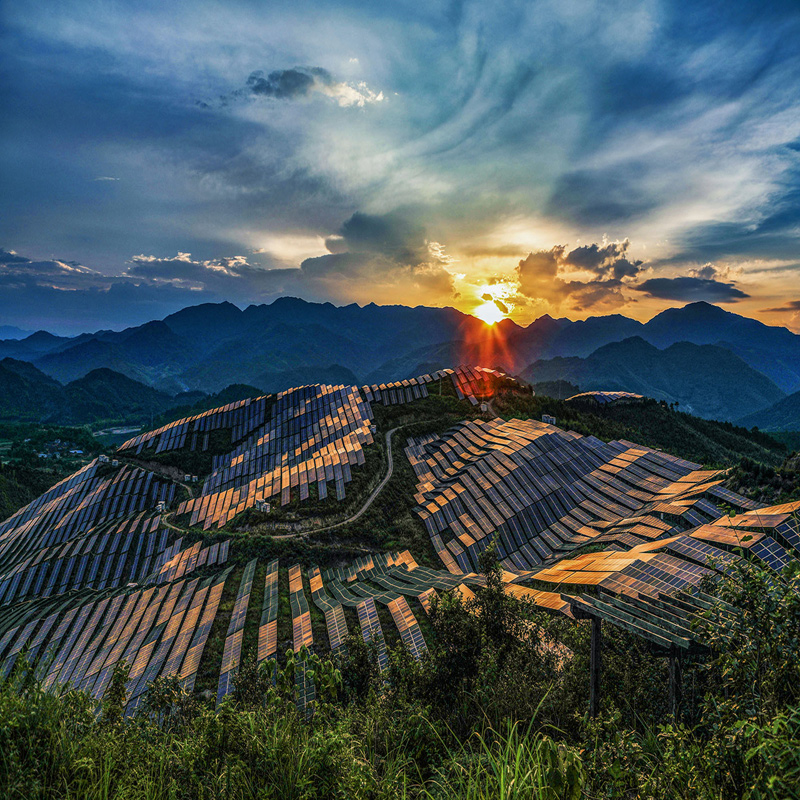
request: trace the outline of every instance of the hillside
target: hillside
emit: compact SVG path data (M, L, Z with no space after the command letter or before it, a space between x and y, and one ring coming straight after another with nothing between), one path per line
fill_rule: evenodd
M756 320L732 313L708 303L698 301L681 308L666 309L643 326L642 337L659 348L665 348L682 340L698 344L714 344L729 350L739 356L751 367L766 375L785 392L792 392L800 388L800 337L785 328L769 326Z
M703 575L696 561L709 555L724 567L726 610L738 633L753 620L771 625L780 658L759 659L760 670L778 662L796 673L797 647L785 607L795 596L773 572L751 567L745 597L736 571L750 564L730 552L742 539L726 515L729 507L761 525L755 505L720 485L727 473L699 471L738 464L734 477L754 499L796 496L796 465L768 435L690 416L655 400L588 411L515 385L503 375L482 390L494 406L489 414L454 394L469 369L427 375L425 394L379 395L369 407L351 386L335 392L307 386L231 408L231 401L252 396L256 387L232 386L211 399L183 393L191 418L135 436L115 453L116 463L89 463L68 485L3 528L15 543L0 573L0 657L13 679L0 675L0 705L14 734L3 742L19 797L35 784L91 797L100 763L114 772L108 783L127 796L205 796L205 785L222 782L243 797L256 782L276 789L263 796L292 797L287 781L315 787L308 797L495 797L502 794L484 757L505 774L543 775L561 789L544 796L531 778L515 778L515 797L600 797L614 769L614 797L633 785L625 768L677 774L680 749L698 748L704 770L720 772L716 752L729 763L733 726L721 735L728 747L708 746L697 722L734 726L717 714L728 689L717 676L732 660L706 645L720 621L704 627L692 598ZM63 389L143 404L152 390L101 368ZM0 470L0 509L8 511L33 495L17 467ZM643 757L636 726L663 730L664 753ZM751 539L754 556L786 553L770 535ZM690 656L677 674L662 653L677 641ZM750 705L755 697L750 663L733 700ZM776 537L790 534L782 513L764 515ZM400 759L389 769L370 755L378 749ZM596 661L592 631L602 636L602 663ZM76 693L43 691L37 674L49 689L74 684ZM228 773L220 760L234 757L244 766ZM543 412L557 416L559 428L536 421ZM600 709L592 676L602 669ZM574 618L598 613L602 628ZM55 529L71 548L51 547ZM693 775L700 758L694 751L685 766ZM678 786L661 797L689 796ZM58 768L43 767L56 751ZM598 743L599 724L611 743ZM617 754L622 735L632 744Z
M19 422L43 422L67 425L91 424L101 421L147 423L173 406L187 403L186 397L174 397L107 368L98 368L64 386L29 363L8 358L0 360L0 420ZM198 400L197 395L191 395L192 400Z
M0 419L22 421L41 421L58 413L63 403L63 389L59 383L36 368L32 364L6 357L0 361Z
M779 400L773 405L754 413L749 414L737 420L737 424L749 427L755 426L766 431L800 431L800 390L786 397Z
M564 388L557 384L540 384L535 397L507 395L494 401L494 407L503 417L533 418L540 419L543 413L555 416L559 427L606 440L623 439L640 443L707 466L732 466L744 458L772 467L778 466L787 454L786 447L766 434L723 422L708 420L668 407L665 403L652 400L641 404L604 406L587 410L547 395L546 390Z
M742 417L744 412L766 408L783 397L784 393L770 380L749 366L740 358L724 348L712 345L697 345L682 341L661 351L638 336L621 342L606 345L585 358L557 358L535 362L522 372L522 377L531 382L566 380L580 386L582 391L597 390L626 390L671 403L679 403L682 409L701 417L731 421Z
M64 387L65 409L57 415L57 421L63 424L81 424L98 420L149 420L175 405L176 401L173 397L107 368L97 368L81 378L69 383Z

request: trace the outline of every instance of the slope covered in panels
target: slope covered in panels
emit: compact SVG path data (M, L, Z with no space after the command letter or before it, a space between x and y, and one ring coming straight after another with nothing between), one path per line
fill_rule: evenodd
M231 452L214 458L212 472L205 481L200 496L180 504L179 514L190 514L190 524L207 529L222 527L235 516L258 502L274 498L284 506L295 496L301 501L308 499L311 486L315 484L318 498L324 499L332 490L339 500L345 497L345 485L352 480L351 467L365 464L364 447L372 442L371 410L354 387L311 385L279 393L267 420Z
M533 420L495 420L488 422L477 420L462 423L438 438L410 439L406 451L417 477L417 512L426 527L437 552L449 570L467 572L476 568L479 553L494 540L505 568L512 570L530 570L589 542L627 533L631 544L707 522L723 514L715 502L715 491L724 476L717 472L701 470L699 465L625 441L605 442Z

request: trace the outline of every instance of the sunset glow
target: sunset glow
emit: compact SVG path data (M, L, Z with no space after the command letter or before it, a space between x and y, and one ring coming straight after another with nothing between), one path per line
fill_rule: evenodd
M494 301L487 301L480 305L472 311L472 314L480 319L489 325L493 325L501 320L505 318L505 316L496 305Z

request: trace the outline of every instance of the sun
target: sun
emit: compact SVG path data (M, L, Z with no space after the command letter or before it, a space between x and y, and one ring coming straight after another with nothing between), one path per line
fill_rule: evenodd
M472 314L480 319L488 325L493 325L506 317L493 300L485 302L473 310Z

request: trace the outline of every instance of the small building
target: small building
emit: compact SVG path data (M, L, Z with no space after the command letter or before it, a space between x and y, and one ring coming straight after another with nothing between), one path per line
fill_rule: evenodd
M156 507L156 511L159 513L164 513L166 510L166 505L165 501L161 500L157 502Z
M557 422L555 417L548 414L542 414L542 422L548 424L555 426Z
M266 514L270 513L271 508L271 504L267 501L262 499L263 500L256 500L255 506L258 511Z
M115 459L111 461L111 466L116 468L119 467L119 460Z
M109 463L110 460L108 456L104 454L99 454L98 459L99 463Z

